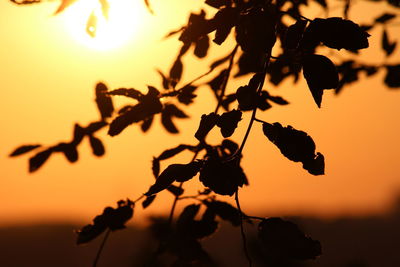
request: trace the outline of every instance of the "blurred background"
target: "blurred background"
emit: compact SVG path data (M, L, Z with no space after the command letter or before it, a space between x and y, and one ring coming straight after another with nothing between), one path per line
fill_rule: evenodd
M62 155L55 155L36 173L28 174L28 157L8 158L9 154L21 144L37 144L51 145L71 138L74 122L83 125L100 118L94 102L94 86L101 80L110 88L131 87L146 92L146 84L161 88L161 80L155 69L168 72L180 46L176 38L162 39L167 33L185 24L190 10L198 11L203 1L151 1L155 16L150 15L141 1L115 0L115 14L110 11L110 23L115 20L115 28L105 29L95 40L85 33L86 20L91 11L81 0L57 16L53 15L60 2L49 2L28 6L17 6L4 0L0 4L1 68L0 81L0 122L2 126L0 144L0 266L89 266L100 240L83 247L76 247L73 230L87 224L107 206L114 206L118 200L128 198L135 199L148 189L153 180L151 169L151 158L180 143L197 144L194 136L201 114L210 112L215 106L210 88L204 86L199 89L196 104L184 111L192 118L176 122L182 134L170 135L156 122L147 134L143 134L135 124L113 139L103 131L97 135L106 145L106 155L100 158L92 156L88 142L79 147L80 158L76 164L69 164ZM255 125L244 151L243 166L251 185L241 190L241 205L245 213L260 216L294 216L312 236L323 244L323 257L316 262L317 266L400 266L400 258L395 251L399 246L399 215L400 175L398 161L400 127L398 118L400 93L383 85L384 71L371 78L362 76L360 81L346 88L337 97L333 92L325 91L322 109L317 108L303 79L294 85L290 79L278 87L265 84L272 94L282 96L291 103L287 106L277 106L257 116L262 120L290 125L309 134L326 158L326 176L309 175L299 164L287 160L263 135L261 125ZM104 266L138 266L141 255L154 245L143 229L149 216L167 214L174 198L170 193L162 193L148 210L137 208L130 229L113 234L104 254ZM241 255L240 236L237 230L227 227L221 230L207 246L216 256ZM370 49L361 52L362 61L372 64L393 63L399 60L399 52L386 59L380 48L382 29L378 27L370 32ZM184 70L183 81L188 81L207 71L210 62L232 48L232 42L212 49L208 60L201 61L185 56L184 61L190 68ZM390 8L386 3L365 2L357 4L350 12L350 18L360 24L367 24ZM232 138L240 142L250 114L246 114ZM325 15L319 7L311 4L306 16L312 18ZM227 266L242 266L243 258L220 260ZM228 90L234 91L248 80L241 79L228 83ZM387 29L392 39L399 39L398 25ZM185 192L197 192L199 183L191 180ZM235 241L221 252L217 249L228 237ZM330 16L340 15L341 8L333 8ZM220 141L218 134L211 134L210 140ZM189 160L190 155L181 155L181 163ZM332 7L344 5L341 1L332 1ZM349 53L340 51L341 57L352 57ZM202 79L199 83L210 81L211 76ZM231 198L221 198L232 203Z

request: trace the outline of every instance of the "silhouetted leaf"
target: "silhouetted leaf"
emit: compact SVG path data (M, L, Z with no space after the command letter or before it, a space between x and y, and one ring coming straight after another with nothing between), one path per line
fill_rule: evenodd
M106 122L102 121L98 122L96 122L90 123L88 127L86 127L86 133L88 134L92 134L97 131L106 126L107 124Z
M78 236L77 240L77 244L81 244L86 243L92 240L98 236L108 228L113 231L125 228L125 224L133 215L133 211L134 203L129 200L125 201L122 200L118 202L118 207L115 209L111 207L106 207L101 215L95 217L92 224L87 225L77 232Z
M281 97L279 96L272 96L268 94L268 97L267 98L271 101L277 104L282 105L286 105L290 103Z
M310 90L313 96L314 100L319 108L321 105L322 97L324 89L335 89L338 85L339 80L338 73L335 66L327 57L319 55L307 55L303 57L303 74L306 80Z
M47 149L38 153L34 156L29 159L29 172L34 172L38 170L46 161L49 158L53 151L52 148L48 148L50 149Z
M222 101L221 100L221 105L226 111L230 110L230 104L231 104L237 100L236 95L237 94L233 93L231 94L225 95Z
M169 89L170 80L159 70L157 70L157 73L161 76L162 80L162 85L164 89Z
M94 11L93 10L89 17L86 24L86 30L87 34L91 36L93 39L96 35L97 29L97 16L96 16Z
M174 104L165 104L163 110L161 114L161 120L162 124L167 131L171 133L177 133L179 132L172 120L173 117L182 118L187 118L188 116Z
M152 164L152 171L155 178L157 178L159 176L160 168L160 160L157 158L153 157Z
M166 189L175 196L177 197L183 194L184 193L184 189L183 189L180 187L173 185L171 185Z
M234 77L238 77L250 73L254 73L262 71L264 63L264 57L262 52L257 52L259 53L252 51L248 52L243 52L239 59L238 65L239 69L238 73L236 73Z
M213 112L207 115L205 114L202 115L201 119L200 124L195 134L195 137L200 141L204 141L204 139L212 128L216 125L219 119L219 115Z
M228 6L232 3L228 0L206 0L205 3L215 8L219 8L218 9L224 6Z
M236 92L236 98L239 104L239 109L243 111L246 111L253 110L257 103L257 88L249 86L250 85L246 85L238 88Z
M103 144L101 140L97 138L92 135L89 136L90 145L92 149L93 154L96 156L103 156L105 153L105 149Z
M375 22L378 23L385 23L391 20L396 17L396 15L391 13L385 13L375 19Z
M177 97L178 101L186 105L193 103L193 98L197 97L196 96L194 93L194 92L197 88L196 86L188 85L187 85L182 88L181 88Z
M86 129L82 127L78 124L75 124L73 134L73 138L72 143L76 145L80 144L80 143L85 135L86 135Z
M31 151L39 147L41 147L42 146L38 144L36 145L24 145L17 148L8 156L13 157L21 155Z
M324 8L327 9L328 6L327 5L326 0L315 0L315 2L316 2Z
M285 48L290 49L297 49L301 40L302 36L307 24L307 20L298 19L295 24L291 25L287 30L283 45Z
M304 48L313 50L312 46L316 46L321 41L325 46L339 50L343 48L352 51L369 47L368 40L369 34L363 30L360 26L351 21L336 17L331 18L323 19L318 18L313 20L307 28L303 40L303 44Z
M291 222L283 220L280 218L273 217L261 221L258 227L258 233L259 237L267 248L268 256L280 260L288 259L303 260L314 259L321 254L321 246L319 241L314 240L307 236L299 229L297 225Z
M143 202L142 201L142 205L143 209L144 209L151 205L154 200L155 200L156 196L157 195L150 195L152 196L147 196Z
M122 114L116 118L111 122L108 134L112 136L118 135L121 132L128 126L133 123L145 120L149 117L161 112L163 107L158 97L160 92L152 86L148 86L149 90L147 94L140 98L139 104L132 106L128 106L123 114Z
M391 43L388 38L388 35L386 29L383 30L382 39L382 49L385 51L386 55L386 56L390 56L393 52L397 44L397 42L393 42Z
M150 117L145 118L142 123L141 125L141 129L143 132L147 132L151 126L154 118L154 116L150 116Z
M77 243L78 245L87 243L94 239L104 232L107 228L105 224L97 223L93 224L89 224L85 226L81 229L77 231L78 236L77 241Z
M170 149L168 149L164 151L159 155L158 159L160 160L164 160L172 157L187 149L190 149L194 147L187 145L185 145L182 144L174 148Z
M224 156L228 156L233 154L238 150L239 146L238 144L233 141L228 139L224 139L221 144L220 149L221 147L221 152L223 155ZM228 154L227 152L228 150Z
M200 14L197 14L191 13L189 19L188 24L183 31L179 38L179 40L187 44L189 44L193 42L195 42L201 37L202 37L216 29L215 28L214 22L205 18L206 13L202 9Z
M209 42L209 37L206 35L205 35L195 42L195 47L194 54L199 58L203 58L207 55L207 51L208 51L210 45Z
M78 154L77 147L72 143L59 143L59 144L54 147L53 146L53 151L62 152L65 156L69 162L73 163L77 161L78 159Z
M240 187L241 187L246 183L247 179L242 169L236 160L227 161L223 161L222 159L213 158L209 157L205 162L200 172L200 180L204 186L208 187L216 193L223 195L228 195L232 196L236 191Z
M275 28L277 20L277 15L275 10L275 6L271 5L267 5L262 8L254 8L240 16L240 20L236 29L236 41L240 46L243 51L254 54L263 53L269 53L274 45L276 40L276 32Z
M54 14L55 15L61 13L63 11L68 7L75 3L78 0L61 0L61 2Z
M220 45L225 41L229 34L232 28L233 27L237 24L239 17L239 9L234 7L227 7L220 9L216 14L213 19L213 21L215 24L216 28L216 32L215 37L213 41L217 44Z
M221 115L217 123L217 125L221 130L221 134L222 134L224 138L230 137L234 132L239 122L242 118L242 112L238 110L231 110L233 111L226 112Z
M124 96L139 100L143 95L141 92L135 89L131 88L120 88L118 89L117 89L107 92L108 95L113 95Z
M215 213L208 208L203 215L201 220L195 220L194 218L199 211L200 205L193 204L186 207L182 212L177 221L177 234L186 239L198 239L203 238L210 235L216 231L218 224L215 220Z
M220 201L213 200L211 201L206 201L204 202L207 206L210 209L217 215L222 219L228 221L234 226L239 226L241 222L241 219L240 215L239 210L228 203Z
M399 65L395 65L389 66L386 67L387 71L384 81L387 86L391 88L395 88L400 87L400 63Z
M170 70L170 74L169 75L171 80L171 84L173 88L174 88L179 81L180 81L182 74L183 69L183 65L180 58L178 57L174 63Z
M106 94L108 90L105 84L103 83L98 83L96 86L96 103L99 111L103 120L107 118L112 116L114 109L111 97Z
M290 126L284 127L279 123L275 122L277 123L271 124L267 123L263 123L263 130L264 134L270 141L276 145L284 156L291 160L295 162L303 162L303 168L313 175L320 175L324 174L324 159L321 153L315 153L315 144L312 138L304 132L295 129Z
M199 171L203 163L199 161L195 161L188 164L172 164L167 167L157 178L155 184L151 186L149 190L144 195L149 196L155 194L165 189L171 185L175 181L184 182L194 177Z

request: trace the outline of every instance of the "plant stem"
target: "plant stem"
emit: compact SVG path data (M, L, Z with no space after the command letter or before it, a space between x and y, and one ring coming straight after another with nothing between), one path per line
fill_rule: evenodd
M230 58L229 65L227 71L220 89L221 89L221 92L219 96L217 105L214 112L217 113L222 103L223 97L224 97L227 85L230 75L233 65L235 55L238 49L239 45L237 44L231 53Z
M111 231L112 230L108 229L107 230L104 237L102 242L100 246L95 259L93 263L93 267L96 267L102 251L106 242Z
M256 118L257 109L257 105L255 105L252 111L252 113L251 118L244 137L242 142L238 150L235 154L239 157L242 152L247 140L254 121ZM257 96L259 95L262 90L264 83L265 78L270 59L270 55L268 55L264 64L264 66L262 74L263 78L261 81L257 90Z
M247 241L243 226L243 214L240 206L239 197L239 192L238 194L239 189L237 189L235 193L235 197L237 208L239 212L240 220L240 225L242 238L243 244L243 249L246 257L248 261L249 267L253 266L252 265L252 261L247 248Z

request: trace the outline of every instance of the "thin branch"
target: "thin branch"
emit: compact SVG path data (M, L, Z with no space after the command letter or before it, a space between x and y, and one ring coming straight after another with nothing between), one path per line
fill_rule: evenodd
M93 267L96 267L100 257L105 244L108 238L111 231L109 228L106 232L102 242L100 246L95 259L93 263Z
M257 107L256 105L255 105L252 112L251 118L244 137L239 149L237 150L239 151L235 152L235 156L239 156L242 152L247 140L254 121L256 117ZM262 71L263 78L260 83L257 91L257 95L259 95L263 87L266 74L270 59L270 55L268 55L265 61L264 66L263 73Z
M224 97L227 85L230 75L233 65L235 55L238 49L239 45L237 44L233 50L230 56L229 66L228 67L227 72L224 78L224 80L221 86L221 92L218 98L218 102L214 112L217 113L222 103L223 97Z
M246 257L248 261L249 267L253 266L252 265L252 261L247 248L247 241L243 226L243 214L240 206L239 197L239 192L238 194L239 189L237 189L235 193L235 199L240 218L240 225L242 238L243 244L243 249Z

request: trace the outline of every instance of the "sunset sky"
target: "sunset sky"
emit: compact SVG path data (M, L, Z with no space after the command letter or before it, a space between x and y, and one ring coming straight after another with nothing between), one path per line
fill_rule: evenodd
M1 69L0 80L0 122L1 126L0 155L0 224L6 224L57 221L88 222L107 205L115 205L118 200L128 198L135 199L147 190L154 181L151 171L151 158L180 143L197 144L194 134L201 114L210 112L216 107L208 87L200 87L195 105L185 110L193 119L178 120L177 125L182 132L179 136L167 134L160 126L158 116L149 133L143 135L137 125L131 126L118 136L110 138L103 129L97 136L105 142L106 156L99 158L93 156L86 141L79 147L80 157L77 163L69 164L62 155L53 155L37 173L28 174L28 156L8 158L13 149L23 144L37 144L50 145L71 139L74 122L83 125L100 118L94 102L94 85L101 80L111 88L132 87L146 92L146 85L160 86L160 79L155 70L160 69L167 73L181 44L174 38L162 40L165 33L178 28L186 22L189 10L198 10L202 1L151 1L156 15L149 14L141 0L124 6L124 0L115 0L118 12L110 14L110 24L114 16L118 26L109 30L97 43L85 34L85 24L89 11L79 2L56 16L52 16L59 4L55 2L20 7L6 1L0 2ZM339 96L325 90L322 108L317 108L303 78L296 86L289 79L278 88L266 83L271 94L284 96L291 104L287 106L276 106L268 111L258 113L258 117L269 122L279 122L307 132L314 139L318 151L324 153L326 165L326 176L313 176L302 169L301 164L289 161L263 136L261 126L256 123L244 151L243 166L251 184L240 192L243 211L252 215L306 214L327 217L381 213L385 212L400 193L399 151L400 147L399 137L400 91L387 89L383 84L384 70L371 78L362 77L362 81L344 89ZM380 49L381 27L371 32L370 49L361 53L363 61L371 63L399 62L400 56L398 52L387 59ZM198 62L185 55L184 60L191 68L184 70L184 80L188 81L206 71L210 61L232 48L232 42L213 49L209 61ZM369 23L380 14L381 4L367 3L353 9L349 17L358 23ZM153 213L167 212L173 199L171 194L163 192L146 212L138 206L134 218L138 220ZM232 139L241 141L250 116L247 112ZM391 39L400 39L399 25L388 28ZM237 87L246 83L246 79L228 83L228 90L235 91ZM187 183L188 192L196 192L200 185L197 180ZM317 7L308 14L310 18L323 15ZM185 163L190 160L190 154L176 158L183 161L170 163ZM216 143L221 141L216 130L209 139ZM124 20L125 10L131 10L133 15ZM340 52L341 56L348 57L348 53Z

